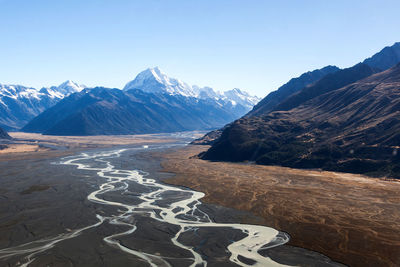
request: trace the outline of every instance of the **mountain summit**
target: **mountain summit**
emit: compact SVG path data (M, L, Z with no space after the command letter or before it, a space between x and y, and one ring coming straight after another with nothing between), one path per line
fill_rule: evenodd
M145 92L152 93L160 93L165 92L174 95L179 94L179 95L196 97L196 95L193 91L192 87L185 83L177 79L169 77L164 73L157 67L153 68L149 68L139 73L134 80L128 83L123 89L124 91L135 89L139 89Z
M82 85L80 85L70 80L68 80L58 86L52 86L51 89L56 91L60 93L65 96L66 95L70 95L68 94L79 92L83 90L86 86Z
M224 92L215 91L213 88L207 87L201 87L194 85L192 86L178 79L169 77L157 67L149 68L139 73L134 80L126 84L126 86L122 89L125 91L136 89L138 89L148 93L166 93L172 95L180 95L188 97L193 97L203 99L208 99L228 101L233 105L239 104L250 110L260 99L256 96L252 96L246 92L237 88Z

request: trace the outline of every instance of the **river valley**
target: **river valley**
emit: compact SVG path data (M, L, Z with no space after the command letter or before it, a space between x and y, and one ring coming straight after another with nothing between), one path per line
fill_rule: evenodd
M182 187L165 184L159 180L172 174L159 173L159 161L145 156L150 153L183 146L187 141L183 140L159 144L126 146L122 147L95 149L56 159L2 162L2 191L1 220L0 261L9 266L225 266L294 266L284 258L297 258L297 262L304 266L318 266L318 262L322 261L328 266L337 265L321 254L286 246L286 250L275 255L274 259L267 256L264 252L283 245L289 241L289 235L269 227L242 223L239 222L253 220L257 224L257 218L249 213L234 210L214 205L205 205L200 202L205 193Z

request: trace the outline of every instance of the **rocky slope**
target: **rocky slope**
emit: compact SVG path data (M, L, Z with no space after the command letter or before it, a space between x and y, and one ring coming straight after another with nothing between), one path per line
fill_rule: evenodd
M329 66L319 69L313 71L307 72L296 78L291 79L291 80L276 90L269 94L256 105L254 107L246 116L256 116L262 114L267 113L273 110L278 104L291 95L297 92L307 86L311 85L330 73L334 73L340 69L335 66Z
M222 135L208 151L201 157L205 159L216 160L241 161L248 160L263 164L271 165L276 164L284 166L304 168L321 168L327 170L332 170L375 175L386 175L400 178L400 156L398 152L400 141L400 64L391 69L371 76L341 88L333 90L309 100L294 108L286 111L277 111L261 116L240 119L226 128Z
M400 42L398 42L394 44L394 45L383 48L382 50L371 57L363 61L363 63L368 65L371 67L379 69L383 71L388 69L400 62Z
M287 83L268 95L257 104L246 116L258 116L269 113L274 110L287 110L311 98L331 90L336 89L356 81L375 73L389 69L400 62L400 43L395 43L394 45L383 48L381 51L368 58L361 63L349 68L341 70L335 66L329 66L310 72L305 73L298 77L292 79Z
M332 91L369 76L380 71L380 70L374 68L362 63L360 63L352 67L337 71L333 73L328 74L315 83L309 86L307 86L283 100L273 108L274 111L279 110L289 110L294 108L306 102L307 101L325 93Z
M272 110L263 107L263 100L246 116L226 126L220 133L216 140L209 140L215 133L207 136L207 142L213 146L200 156L204 159L232 161L253 161L259 164L272 165L279 165L300 168L318 168L322 169L400 178L400 160L398 150L400 146L400 119L400 69L398 53L400 49L399 42L391 47L387 47L367 60L352 67L327 74L316 82L305 87L279 102ZM201 139L196 143L202 143Z

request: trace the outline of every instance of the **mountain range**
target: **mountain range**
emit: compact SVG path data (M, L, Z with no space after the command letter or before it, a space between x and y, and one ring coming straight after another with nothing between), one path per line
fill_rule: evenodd
M34 88L17 85L0 85L0 126L7 130L20 130L44 133L71 134L119 134L185 130L201 130L219 127L247 113L260 99L236 88L225 92L216 91L209 87L190 86L186 83L174 78L170 78L157 67L154 67L141 72L119 92L111 90L109 94L105 94L106 88L90 88L68 81L60 85L38 90ZM60 120L54 120L54 116L65 119L67 114L71 116L75 113L88 111L88 105L96 103L98 112L106 112L105 110L99 111L100 107L105 108L104 104L112 99L115 109L111 109L107 112L118 118L112 127L110 120L107 127L103 127L103 121L94 121L100 117L94 115L93 106L90 115L81 113L81 120L80 125L86 129L65 129L58 125L54 128L56 122L62 124ZM159 124L154 124L154 113L147 108L154 105L158 105L159 109L163 110L164 114L159 114ZM171 121L160 118L168 114L177 120ZM141 121L143 122L132 129L130 121ZM48 116L49 112L44 112L59 104L50 112L62 112ZM114 105L120 101L128 101L129 105ZM179 119L174 114L180 108L182 113ZM139 106L144 107L149 113L138 111ZM61 99L76 94L76 95L61 103ZM130 114L130 120L123 118L123 114ZM53 118L50 123L45 120L49 117ZM193 114L191 122L187 114ZM121 106L130 109L122 111ZM74 106L74 110L66 106L68 105ZM64 133L54 129L64 129ZM118 110L122 113L117 117ZM136 115L131 113L136 109ZM164 120L165 126L160 122ZM134 91L135 97L131 97ZM90 102L84 102L90 98ZM75 114L77 119L79 114ZM110 104L106 107L111 108Z
M289 96L281 97L287 90L288 85L302 82L307 73L291 81L266 97L247 114L240 119L225 126L217 135L213 133L212 147L200 156L204 159L234 161L253 161L259 164L278 165L300 168L318 168L330 170L400 177L400 159L398 151L400 143L400 56L400 45L397 43L391 47L387 47L370 58L350 68L336 70L328 66L331 71L316 81L312 82L297 90L293 90ZM210 143L210 134L204 138L204 143Z
M156 67L148 69L138 74L134 80L130 82L121 90L101 87L89 88L71 94L33 119L23 127L21 131L58 135L82 135L154 133L212 129L220 127L229 122L234 120L247 113L259 99L239 89L234 89L223 93L215 91L208 87L200 88L196 86L191 86L174 78L169 77Z
M7 130L18 130L36 116L57 103L63 98L69 94L81 91L84 87L71 81L67 81L58 86L53 86L49 88L43 88L39 90L31 87L27 87L19 85L8 85L0 84L0 126Z
M219 127L237 118L246 111L244 107L227 102L216 101L211 99L201 99L179 95L171 95L167 93L148 93L138 89L124 91L99 87L90 89L85 89L79 93L72 94L38 116L26 125L22 130L26 132L35 132L52 135L96 135L129 134L156 133L195 130L201 130Z
M246 92L236 88L224 92L216 91L209 87L190 86L186 83L174 78L170 78L157 67L153 68L150 68L138 74L134 80L126 84L123 90L126 91L134 89L139 89L145 92L152 93L167 93L171 95L180 95L188 97L192 97L202 99L210 99L226 101L231 101L233 105L238 104L250 109L261 100L257 96L252 96Z

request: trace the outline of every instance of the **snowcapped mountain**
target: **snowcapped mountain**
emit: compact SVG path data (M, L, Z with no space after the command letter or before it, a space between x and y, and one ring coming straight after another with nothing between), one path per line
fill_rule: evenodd
M82 91L82 90L87 87L84 85L80 85L70 80L68 80L58 86L54 86L50 87L50 89L63 95L64 96L74 93Z
M250 109L255 105L261 100L260 98L256 96L252 96L248 93L244 91L237 88L228 91L226 91L222 93L225 98L231 101L233 101Z
M154 93L167 93L171 95L181 95L189 97L193 97L203 99L213 99L219 101L226 101L231 102L233 106L239 104L249 110L261 99L256 96L252 96L246 92L236 88L225 92L216 91L212 88L208 87L200 87L195 85L191 86L186 83L181 81L178 79L169 77L157 67L153 68L149 68L139 73L134 80L126 84L123 90L127 91L134 89L139 89L145 92Z
M0 126L8 130L15 130L20 128L26 124L30 120L48 108L54 105L66 96L72 93L80 91L85 87L71 81L67 81L58 86L53 86L49 88L43 88L39 90L34 88L20 85L10 85L0 84Z
M191 105L183 105L188 112L196 112L198 119L203 117L212 110L215 111L214 118L218 112L224 115L214 122L211 115L207 117L208 123L204 122L200 123L203 128L211 128L220 126L221 122L228 122L245 114L260 100L258 97L249 95L248 93L236 88L232 90L224 92L216 91L209 87L192 86L178 79L169 77L157 67L147 69L138 74L135 79L127 84L123 89L123 93L128 93L139 90L149 95L155 99L159 98L172 103L163 103L168 106L175 101L182 101ZM0 126L8 131L19 130L34 118L59 102L67 96L79 93L83 90L83 96L92 89L82 90L87 87L69 80L57 86L55 86L39 89L17 85L6 85L0 84ZM193 129L195 128L186 126L181 129ZM171 126L168 130L175 129ZM146 105L151 105L151 103L146 103ZM185 124L189 125L187 120Z
M191 86L177 79L169 77L164 73L157 67L147 69L139 73L134 80L128 83L123 89L125 91L133 89L139 89L145 92L152 93L163 93L165 92L172 95L177 95L190 96L195 97L196 95L193 90Z
M160 93L151 93L136 89L126 91L100 87L87 89L81 92L72 94L59 102L33 119L23 127L21 131L40 133L52 135L99 135L122 134L133 134L156 133L214 129L222 126L236 119L246 112L241 104L233 106L230 102L217 101L210 98L205 99Z

